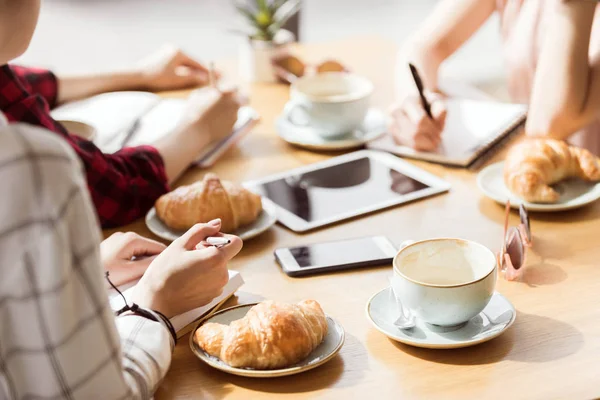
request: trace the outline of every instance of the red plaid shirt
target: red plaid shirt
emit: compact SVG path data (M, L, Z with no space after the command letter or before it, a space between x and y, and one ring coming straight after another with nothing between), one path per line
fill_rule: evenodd
M56 105L58 89L57 79L51 71L4 65L0 67L0 109L10 122L20 121L46 128L64 138L74 149L83 163L86 173L88 187L103 229L129 223L142 216L151 208L158 197L168 191L168 183L162 158L155 148L148 146L125 148L113 154L104 154L92 142L69 134L65 128L50 116L50 108Z

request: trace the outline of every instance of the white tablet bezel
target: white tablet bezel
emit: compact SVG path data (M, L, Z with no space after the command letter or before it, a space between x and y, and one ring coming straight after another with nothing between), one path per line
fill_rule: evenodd
M263 196L263 200L274 204L279 222L296 232L303 232L383 209L402 204L448 191L450 187L449 183L391 154L372 150L361 150L312 164L244 183L245 187ZM333 217L309 222L301 218L270 200L260 188L263 184L292 176L314 171L359 159L367 157L380 162L409 177L426 184L429 188L406 194L382 203L365 207Z

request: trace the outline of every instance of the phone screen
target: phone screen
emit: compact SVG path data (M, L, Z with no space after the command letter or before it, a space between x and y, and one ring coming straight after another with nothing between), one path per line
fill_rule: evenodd
M362 238L344 241L318 244L289 248L290 252L300 268L315 267L323 267L371 262L378 260L391 260L390 255L385 253L375 241L371 238Z

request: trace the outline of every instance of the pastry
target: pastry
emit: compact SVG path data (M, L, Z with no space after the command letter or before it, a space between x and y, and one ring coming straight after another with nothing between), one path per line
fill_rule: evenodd
M180 187L175 190L160 197L155 204L157 215L168 227L178 230L188 229L197 223L204 223L220 217L222 221L222 231L226 233L232 233L240 227L254 222L262 210L261 197L234 183L220 180L215 174L209 173L204 176L203 180L187 186Z
M600 180L600 166L598 158L587 150L569 145L562 141L551 139L528 139L511 148L507 155L504 167L504 182L511 192L529 202L538 203L556 203L560 196L550 185L554 184L567 178L579 178L589 181L595 182Z
M328 328L326 317L319 304L311 299L295 304L290 304L271 301L264 301L252 307L244 317L233 322L228 326L215 323L206 323L196 330L194 337L195 342L208 354L218 358L232 367L241 368L250 368L263 370L284 368L293 365L307 357L325 338Z

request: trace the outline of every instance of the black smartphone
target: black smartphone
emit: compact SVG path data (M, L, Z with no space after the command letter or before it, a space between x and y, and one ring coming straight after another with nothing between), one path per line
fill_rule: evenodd
M314 244L302 246L276 249L274 253L276 260L280 265L285 273L290 276L299 276L339 270L391 264L397 251L394 245L384 236L375 236Z

